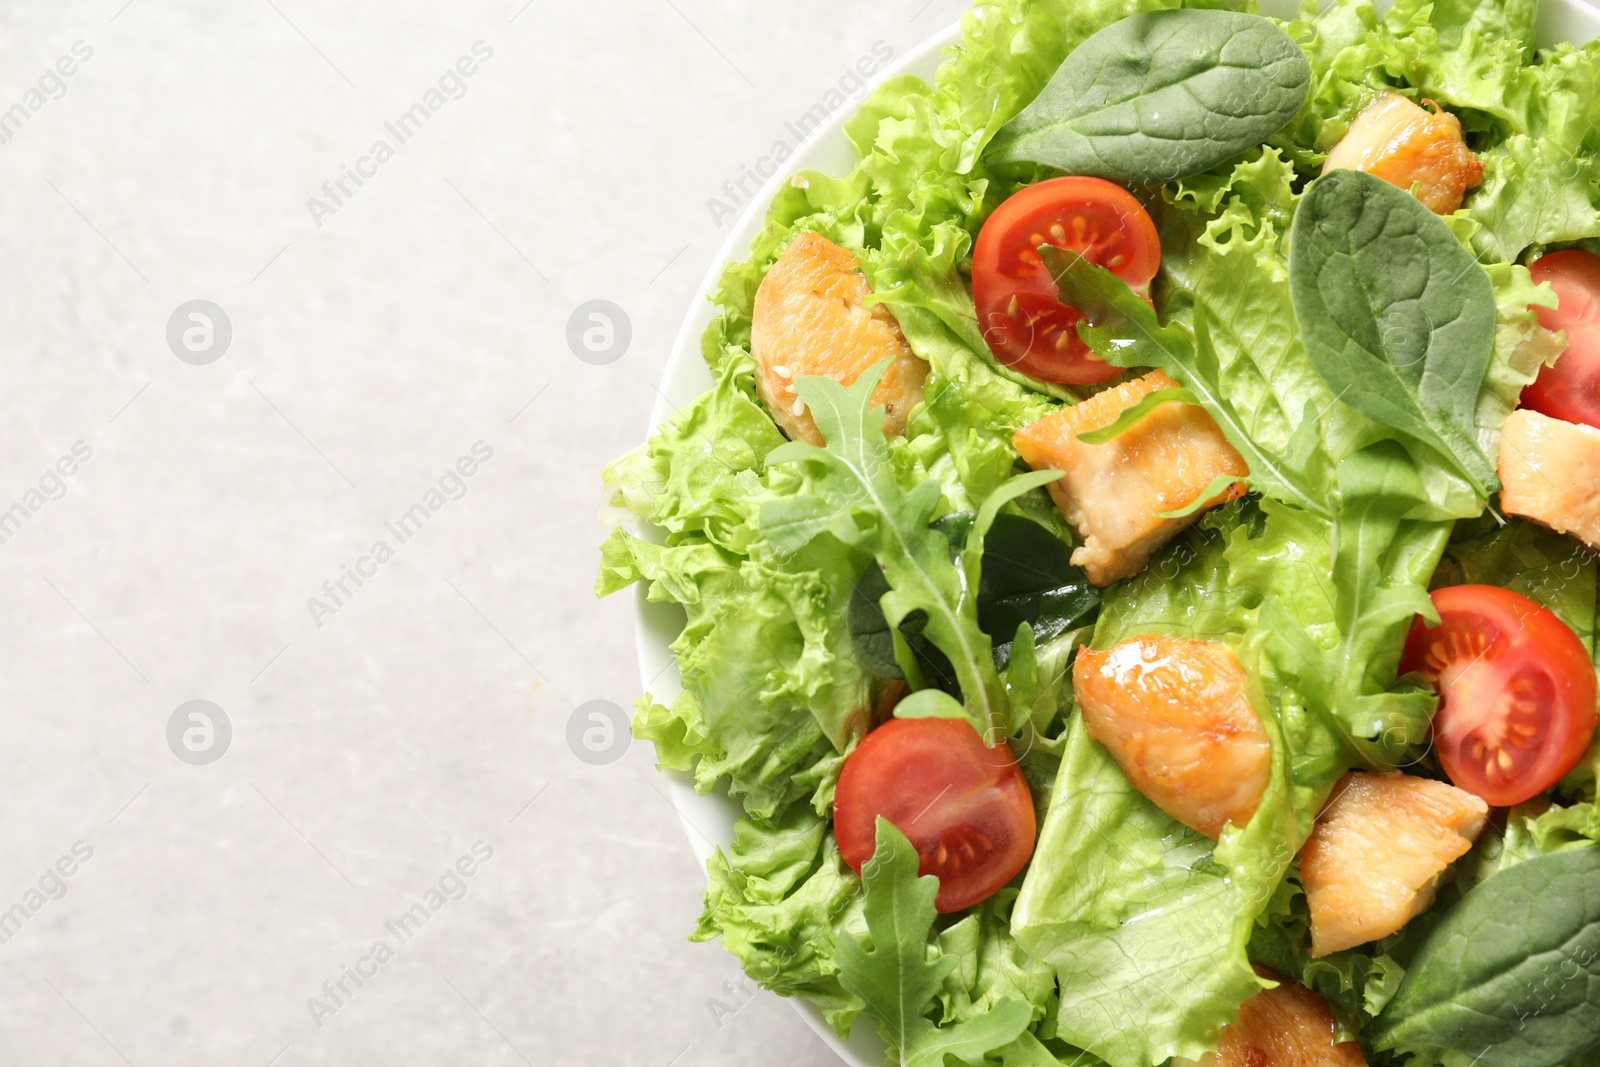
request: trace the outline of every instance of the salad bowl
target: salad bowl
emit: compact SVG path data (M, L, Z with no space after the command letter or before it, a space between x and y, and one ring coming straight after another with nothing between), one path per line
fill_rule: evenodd
M855 98L842 105L804 142L747 205L709 266L660 374L659 397L651 416L651 427L659 425L714 384L700 351L700 337L716 314L711 299L726 263L743 259L762 229L768 205L794 172L810 169L833 175L847 174L855 160L843 126L878 82L906 73L931 81L947 47L959 40L959 26L951 26L895 61ZM680 687L674 658L669 646L683 624L678 607L646 602L642 586L637 593L637 651L642 685L659 701L667 704ZM670 796L694 855L702 862L732 839L734 825L742 809L719 790L703 797L695 792L689 775L668 770ZM1583 43L1600 36L1600 11L1581 0L1542 0L1538 26L1539 45L1547 47L1563 42ZM797 998L793 1006L843 1061L858 1067L874 1067L883 1062L885 1046L869 1024L856 1025L849 1040L840 1039L815 1007ZM1295 5L1284 0L1265 0L1261 12L1283 19L1295 16ZM652 538L650 529L640 535Z

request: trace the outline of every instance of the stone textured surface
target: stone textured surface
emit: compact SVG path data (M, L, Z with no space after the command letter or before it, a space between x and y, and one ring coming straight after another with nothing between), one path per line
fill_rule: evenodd
M706 206L880 39L901 54L957 16L960 0L817 1L801 8L717 0L595 0L580 4L155 0L32 3L0 7L0 110L20 102L0 151L0 477L0 535L0 913L0 1059L9 1064L94 1065L726 1064L835 1062L789 1007L764 993L717 1025L707 1007L739 973L718 947L686 944L703 883L641 745L597 767L567 745L568 718L587 700L629 705L637 693L629 603L592 599L600 466L640 438L673 333L728 224ZM632 321L631 347L609 366L580 362L565 341L573 308L595 298L616 302ZM165 336L174 308L199 297L221 306L233 326L229 348L206 366L179 361ZM167 739L173 710L194 698L214 702L232 725L225 756L202 766L178 759ZM385 130L479 41L493 53L404 145ZM328 214L306 205L382 137L396 151ZM476 443L493 456L430 503L428 492ZM385 526L420 501L427 521L404 544ZM347 565L369 573L335 602L321 589ZM322 990L349 965L372 975L335 1000ZM419 903L428 921L403 941L387 925ZM73 75L47 74L81 41ZM361 563L380 539L394 556Z

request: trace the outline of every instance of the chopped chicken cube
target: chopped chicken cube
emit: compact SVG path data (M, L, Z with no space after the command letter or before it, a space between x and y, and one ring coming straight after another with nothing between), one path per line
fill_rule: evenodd
M1270 741L1246 694L1246 675L1232 652L1222 642L1140 635L1106 650L1080 649L1073 668L1074 694L1089 735L1108 749L1132 785L1173 818L1216 840L1226 824L1247 825L1267 786L1271 752Z
M1326 1000L1314 991L1259 966L1255 969L1260 976L1281 983L1275 988L1261 991L1245 1001L1232 1024L1224 1026L1219 1035L1217 1051L1196 1060L1174 1058L1172 1067L1367 1067L1359 1041L1336 1042L1338 1028Z
M825 444L806 406L793 389L795 379L820 374L850 386L866 370L886 358L893 359L874 393L874 403L885 407L885 432L903 434L909 414L920 400L928 369L927 363L913 354L895 319L884 304L865 305L871 289L854 254L816 233L800 232L768 270L754 297L750 348L757 365L756 388L777 424L790 438L818 445Z
M1203 408L1180 402L1160 405L1110 441L1093 446L1080 441L1077 435L1109 426L1127 409L1149 394L1178 384L1160 370L1104 391L1077 405L1069 406L1023 428L1013 438L1019 454L1034 470L1057 469L1067 473L1048 488L1059 508L1084 541L1072 554L1072 562L1084 568L1093 584L1103 586L1143 571L1152 552L1193 521L1198 511L1183 518L1160 518L1161 514L1189 507L1220 475L1248 476L1248 466ZM1238 481L1203 503L1205 508L1234 499L1246 491Z
M1463 141L1459 119L1445 111L1430 111L1397 94L1385 91L1365 107L1327 157L1323 173L1342 168L1368 172L1404 190L1418 184L1417 197L1426 207L1438 214L1449 214L1460 207L1466 191L1481 183L1483 167Z
M1439 781L1398 774L1349 773L1341 780L1300 854L1302 880L1310 913L1313 958L1389 936L1430 906L1452 863L1468 851L1485 825L1489 808L1481 798Z
M1600 429L1558 420L1528 409L1518 409L1512 413L1503 427L1498 470L1503 485L1500 500L1503 512L1531 519L1562 533L1569 533L1600 549Z

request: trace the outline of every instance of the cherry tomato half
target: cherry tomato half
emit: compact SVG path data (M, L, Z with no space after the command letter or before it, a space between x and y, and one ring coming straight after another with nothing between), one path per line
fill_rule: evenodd
M1427 628L1418 616L1410 630L1400 670L1421 673L1436 687L1442 699L1433 723L1434 742L1444 771L1455 785L1475 794L1493 806L1507 806L1528 800L1557 784L1585 755L1596 727L1596 670L1582 642L1554 613L1522 595L1495 586L1463 585L1439 589L1431 597L1442 618L1439 627Z
M1069 175L1028 186L1001 203L981 228L973 253L972 285L980 327L997 360L1039 381L1086 385L1105 380L1120 372L1094 355L1078 336L1076 326L1085 316L1058 301L1059 290L1036 249L1043 244L1069 249L1116 275L1147 300L1149 285L1160 265L1160 242L1154 223L1140 202L1124 188L1099 178Z
M1553 365L1543 368L1534 382L1522 391L1521 405L1551 417L1600 428L1600 256L1585 251L1571 250L1544 255L1529 266L1534 282L1549 282L1560 304L1556 309L1537 308L1537 317L1544 328L1566 331L1567 347Z
M973 727L963 719L893 719L869 733L846 760L836 788L834 831L844 860L858 875L875 851L876 819L881 814L903 832L919 854L919 874L939 877L936 909L942 913L961 910L988 898L1009 882L1026 865L1035 845L1036 825L1031 792L1007 744L987 748Z

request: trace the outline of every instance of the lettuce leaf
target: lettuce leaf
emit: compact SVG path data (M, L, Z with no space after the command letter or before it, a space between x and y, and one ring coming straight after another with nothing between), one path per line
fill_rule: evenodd
M719 937L724 948L738 958L745 972L779 995L803 995L822 1009L825 1019L843 1035L866 1005L841 983L834 949L841 932L863 928L859 880L843 861L831 834L831 822L797 805L768 827L742 820L736 824L733 842L715 853L707 862L709 880L703 913L690 940L707 941Z
M1289 29L1311 58L1313 89L1299 115L1279 141L1290 141L1303 163L1316 166L1375 92L1390 90L1435 101L1457 113L1484 169L1482 184L1467 197L1463 213L1479 226L1473 245L1486 262L1512 263L1529 249L1600 235L1600 44L1535 49L1532 29L1537 6L1529 0L1448 0L1401 0L1381 19L1364 0L1338 0L1321 14L1309 3Z
M747 497L761 488L765 457L786 440L754 395L754 363L747 357L727 360L712 389L681 410L643 445L606 467L602 480L611 504L651 522L670 534L698 533L726 548L738 548L734 531L748 521ZM600 596L615 590L615 585L602 584Z
M770 819L787 804L807 794L804 770L846 748L866 725L875 682L855 658L844 610L865 556L827 538L799 553L779 557L761 535L757 519L762 500L787 493L788 476L767 470L766 458L784 439L753 395L753 366L747 354L727 358L713 389L682 409L643 446L614 463L603 476L613 503L655 524L665 536L662 545L614 528L602 546L597 593L603 596L637 582L646 583L648 600L682 605L686 625L671 645L689 701L679 699L669 710L650 703L635 720L638 735L663 742L657 754L662 765L694 770L698 790L708 791L724 778L754 818Z
M1056 1033L1116 1067L1142 1067L1174 1055L1197 1057L1214 1046L1216 1032L1260 986L1245 952L1256 913L1269 900L1300 835L1296 809L1310 805L1289 778L1288 740L1281 720L1258 704L1274 743L1272 783L1250 827L1230 829L1218 845L1172 820L1131 785L1103 747L1090 740L1079 718L1072 719L1056 789L1011 922L1019 943L1056 967L1061 999ZM1249 529L1257 517L1246 506L1234 505L1213 513L1154 559L1147 576L1108 590L1093 642L1099 648L1142 632L1213 638L1229 633L1232 615L1248 595L1230 589L1226 551L1231 533Z

